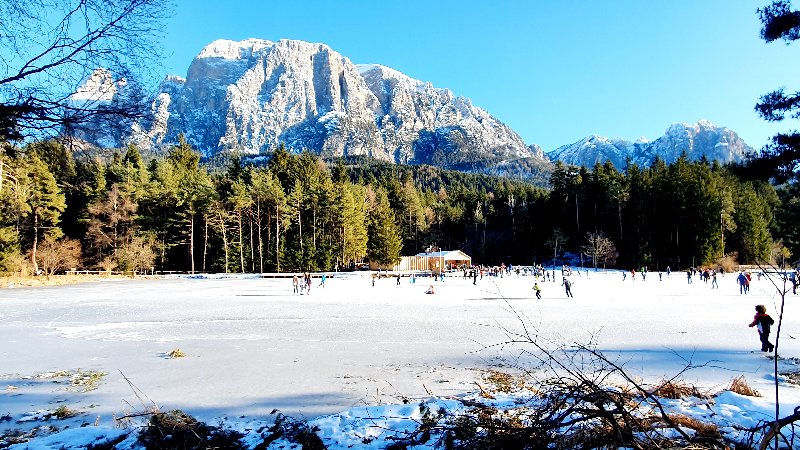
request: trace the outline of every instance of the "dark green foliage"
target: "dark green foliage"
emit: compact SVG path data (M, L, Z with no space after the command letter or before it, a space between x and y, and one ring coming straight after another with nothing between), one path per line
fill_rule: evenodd
M388 268L400 262L401 256L401 236L396 224L397 220L393 211L390 207L385 191L379 189L375 194L375 200L370 215L368 230L368 240L367 255L369 259L384 268Z
M800 135L795 131L787 133L781 133L773 137L772 142L761 150L747 165L748 176L757 177L764 180L773 179L780 183L793 179L797 180L800 175ZM783 38L787 43L800 39L800 12L791 9L791 3L787 0L777 0L758 10L762 26L761 36L767 43ZM768 121L782 121L788 116L795 119L800 118L800 92L788 93L782 88L762 96L755 109L762 118Z
M771 42L779 39L783 39L789 42L800 38L800 13L791 10L791 5L789 0L776 0L769 5L759 9L760 20L762 24L761 34L761 38L767 42Z
M659 160L647 169L631 164L622 173L609 163L589 169L555 164L550 192L522 181L449 171L429 166L404 166L359 159L334 161L330 166L311 153L293 154L279 147L268 161L251 164L235 155L229 155L224 170L209 171L199 156L184 140L163 157L144 161L136 146L128 147L124 153L105 152L105 158L71 161L76 169L58 183L38 155L45 148L46 161L60 161L68 157L57 144L49 143L6 153L5 184L0 187L0 262L16 260L10 256L30 253L34 244L33 228L46 226L50 237L61 234L83 241L85 267L108 266L119 259L118 250L131 248L132 242L152 244L155 270L221 272L343 271L369 259L389 268L403 255L414 255L431 246L465 251L477 264L550 264L554 255L553 229L560 232L557 260L580 265L586 235L605 235L615 247L618 267L676 268L711 263L725 255L737 254L741 263L768 260L775 236L797 255L796 188L789 184L778 193L765 182L744 181L733 170L705 161L691 162L684 156L670 166ZM27 190L39 172L51 174L47 191L66 199L66 209L58 203L53 218L38 204L38 225L31 222L32 197Z
M774 228L773 235L783 239L783 245L787 247L791 252L793 256L791 261L797 261L800 256L800 221L800 185L795 183L784 186L777 191L779 201L779 205L775 210L775 220L773 224Z

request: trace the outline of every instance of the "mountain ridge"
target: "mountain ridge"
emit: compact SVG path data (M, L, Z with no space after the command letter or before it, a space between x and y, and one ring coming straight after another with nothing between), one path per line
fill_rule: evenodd
M618 168L623 169L630 162L643 166L649 166L658 158L667 163L675 162L684 152L691 160L698 160L704 157L710 160L725 163L742 161L755 150L745 143L733 130L716 125L705 119L700 119L695 124L677 123L671 124L662 136L652 141L641 138L633 142L621 139L592 135L570 144L559 147L545 154L553 161L560 161L567 164L590 167L597 163L603 163L608 160Z
M134 123L127 134L106 135L89 126L77 137L96 144L121 147L132 142L144 150L160 153L176 142L179 134L208 158L227 151L253 155L268 153L281 144L294 152L308 150L322 157L363 156L400 164L428 164L447 169L524 178L546 177L555 159L574 165L589 165L609 159L621 169L628 159L645 164L657 155L668 162L685 150L692 158L702 154L723 162L741 159L748 148L734 132L702 120L693 125L671 124L664 136L653 141L631 142L594 135L546 153L536 144L527 145L515 131L467 98L380 64L355 64L325 44L283 39L276 42L253 38L240 41L220 39L205 46L190 64L185 78L172 75L162 81L147 118ZM109 79L94 77L93 85L109 84Z

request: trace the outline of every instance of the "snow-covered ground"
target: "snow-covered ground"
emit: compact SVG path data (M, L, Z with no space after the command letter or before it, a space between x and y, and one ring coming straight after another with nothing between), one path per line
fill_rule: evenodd
M475 284L454 273L443 282L379 279L373 287L367 272L329 276L323 288L316 279L310 295L292 295L291 279L227 276L98 282L60 287L4 289L0 296L0 434L47 424L67 431L25 443L19 448L81 448L91 441L122 433L113 419L145 409L151 401L163 411L180 409L201 420L246 428L251 421L266 421L274 409L299 419L313 419L331 449L353 444L346 435L366 436L354 416L413 418L419 401L442 402L475 392L484 369L512 370L509 363L525 367L525 356L517 358L523 345L499 345L509 341L508 331L534 330L548 347L593 341L598 349L638 379L654 383L678 373L688 362L701 366L682 375L681 380L715 392L725 389L740 374L765 398L743 397L728 393L716 399L717 414L751 426L774 411L773 361L761 353L756 330L747 326L754 314L754 304L765 304L777 323L779 298L769 280L754 278L750 294L741 296L733 274L719 276L719 290L695 278L689 285L684 273L623 280L619 271L574 274L573 298L568 300L559 282L540 282L543 299L534 300L533 277L484 278ZM785 309L779 350L789 366L800 353L800 297L789 294ZM800 401L800 387L781 382L781 411L788 415ZM79 413L76 417L60 420L45 418L61 405ZM169 358L172 350L184 351L186 357ZM423 293L432 284L436 287L433 296Z

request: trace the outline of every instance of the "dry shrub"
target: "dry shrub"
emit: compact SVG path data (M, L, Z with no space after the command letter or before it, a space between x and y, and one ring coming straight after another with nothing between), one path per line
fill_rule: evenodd
M694 418L678 414L670 414L669 417L676 425L694 430L696 433L696 437L703 437L715 439L719 439L722 437L718 428L715 424L702 422Z
M52 414L55 418L60 419L64 419L74 417L78 412L70 408L65 405L61 405L54 410Z
M732 273L738 271L738 267L737 254L733 253L734 254L727 255L721 258L719 258L715 261L716 265L726 273Z
M159 412L152 414L146 427L140 432L139 441L147 449L229 449L236 450L246 448L240 441L242 435L238 432L208 425L178 410L167 412Z
M746 380L743 375L737 377L732 380L731 385L729 389L730 391L741 395L753 397L763 397L760 393L748 385Z
M187 356L186 353L179 349L174 349L167 353L167 357L174 358L182 358Z
M275 410L271 413L276 415L274 425L267 430L268 434L261 443L256 446L257 449L264 449L269 448L272 443L280 439L285 439L292 444L289 448L297 448L297 446L304 450L323 450L326 448L322 440L316 433L320 430L316 427L310 427L305 421L301 421L285 415ZM423 425L425 419L423 416Z
M520 377L503 372L493 370L489 370L484 375L484 380L489 383L493 391L504 393L510 393L518 390L524 388L525 384L524 380Z
M699 391L695 386L673 380L665 380L654 389L651 393L656 396L669 399L678 399L690 397L704 398L708 396Z

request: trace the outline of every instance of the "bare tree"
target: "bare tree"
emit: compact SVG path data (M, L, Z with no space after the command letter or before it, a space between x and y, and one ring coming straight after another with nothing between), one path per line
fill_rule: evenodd
M147 96L142 94L150 76L159 72L153 68L160 54L159 43L163 28L161 23L171 10L170 0L0 0L0 122L0 139L16 140L27 137L70 132L80 125L95 121L123 125L143 113Z
M59 240L55 240L46 238L39 248L37 254L37 259L39 264L45 275L50 276L60 271L78 267L80 262L81 252L81 246L79 241L67 238Z
M130 271L132 277L135 276L137 270L146 269L153 266L155 259L155 254L153 250L154 241L151 237L145 236L132 236L122 244L118 249L117 255L118 265L122 270Z
M593 266L597 269L598 263L602 263L604 270L607 264L614 264L616 260L617 251L615 246L612 241L604 236L602 232L598 233L587 233L586 238L586 243L582 248L583 253L592 258Z

